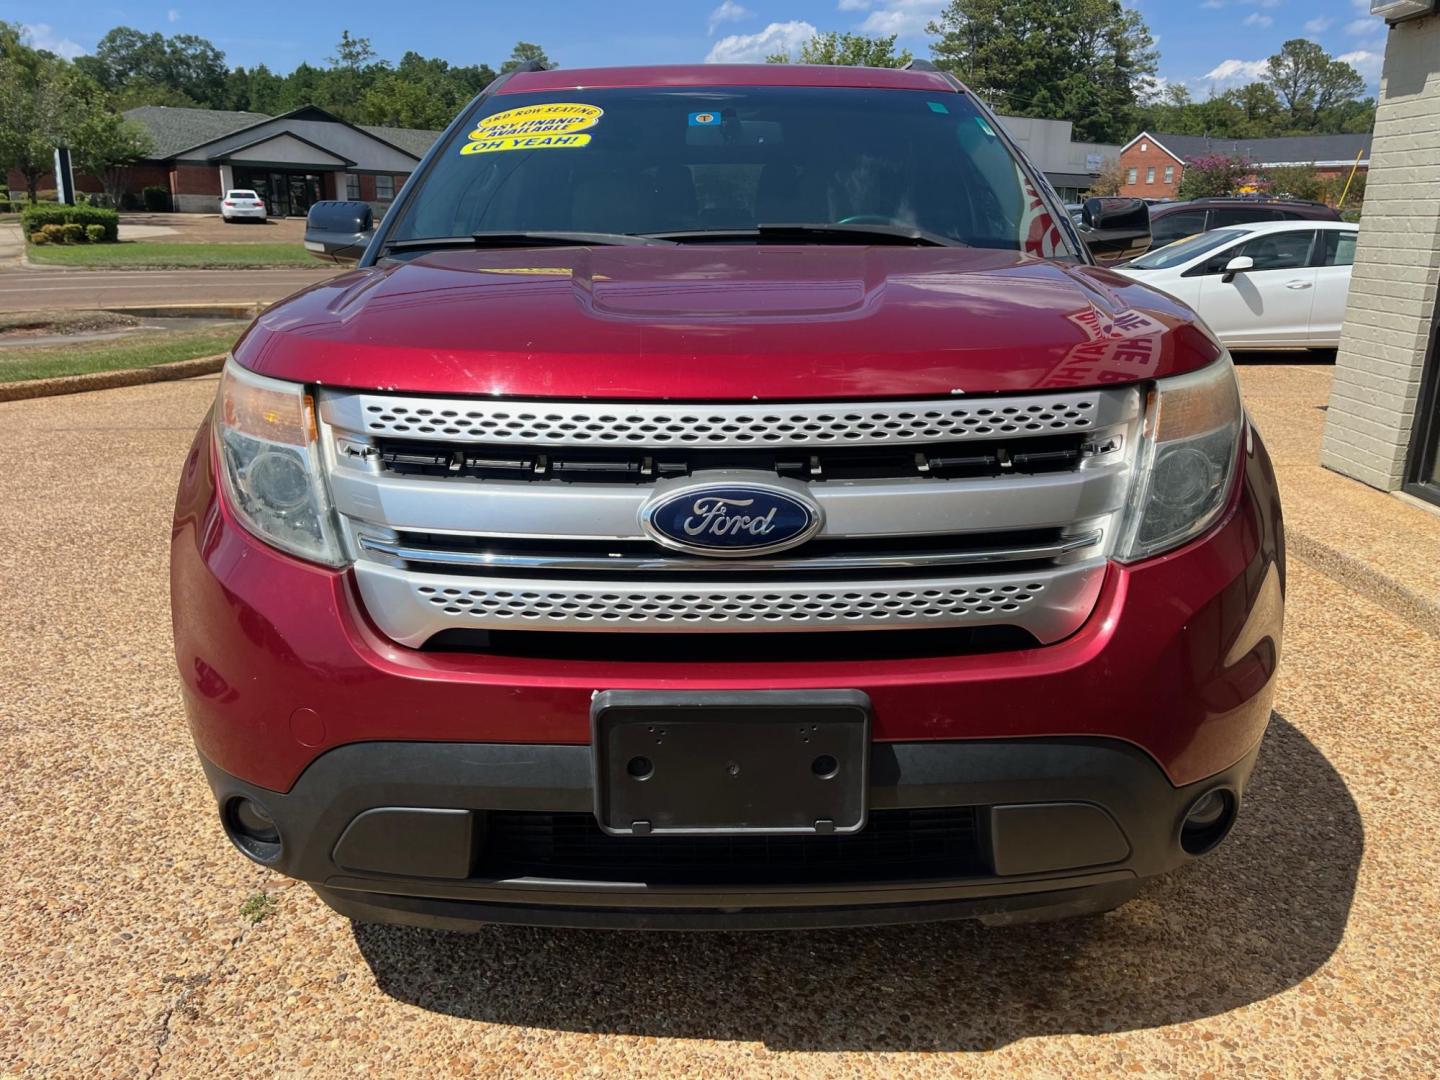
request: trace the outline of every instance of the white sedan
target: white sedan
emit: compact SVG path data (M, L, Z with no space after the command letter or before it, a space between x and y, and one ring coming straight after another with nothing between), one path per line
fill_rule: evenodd
M1355 250L1358 227L1352 223L1296 220L1227 227L1179 240L1116 269L1120 273L1175 297L1193 308L1225 345L1234 348L1336 348L1339 342Z
M266 220L266 211L264 202L254 190L244 189L228 190L223 197L221 206L222 218L226 223L243 219Z

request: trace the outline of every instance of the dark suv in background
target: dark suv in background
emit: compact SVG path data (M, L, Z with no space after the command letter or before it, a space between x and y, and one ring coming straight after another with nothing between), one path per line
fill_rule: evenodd
M1189 236L1223 227L1269 221L1305 219L1335 221L1340 220L1339 212L1323 203L1301 200L1237 197L1232 198L1216 198L1155 204L1150 209L1153 250Z

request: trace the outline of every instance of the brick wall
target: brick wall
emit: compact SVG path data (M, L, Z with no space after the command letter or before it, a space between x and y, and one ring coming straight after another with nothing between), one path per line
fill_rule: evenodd
M129 167L124 179L124 191L139 196L144 187L154 185L169 188L169 172L166 165L152 163L143 163ZM77 189L86 193L101 193L104 189L100 180L87 174L76 173L74 177ZM25 180L20 171L11 169L7 178L12 197L23 197L26 191ZM54 175L46 172L40 179L37 190L55 191L56 185Z
M1440 16L1398 25L1390 30L1358 246L1321 455L1322 464L1384 490L1395 490L1405 481L1406 458L1416 411L1425 352L1435 319L1440 283L1440 73L1433 60L1440 55Z
M219 198L220 190L220 176L217 166L176 163L170 170L170 182L172 193L177 196L184 195L204 195Z
M1146 137L1135 142L1121 153L1119 160L1124 179L1120 194L1133 197L1156 198L1172 198L1176 196L1183 171L1183 165L1177 162L1174 157L1162 150L1150 138ZM1171 170L1171 178L1168 183L1165 178L1167 168ZM1135 179L1133 183L1129 180L1130 170L1134 170Z

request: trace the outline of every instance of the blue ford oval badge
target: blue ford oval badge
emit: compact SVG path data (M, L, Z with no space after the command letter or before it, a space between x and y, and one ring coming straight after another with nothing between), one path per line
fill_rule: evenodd
M738 557L766 554L797 546L812 537L822 525L822 509L804 493L759 482L713 482L692 484L659 492L642 507L641 522L648 535L662 546L709 556Z

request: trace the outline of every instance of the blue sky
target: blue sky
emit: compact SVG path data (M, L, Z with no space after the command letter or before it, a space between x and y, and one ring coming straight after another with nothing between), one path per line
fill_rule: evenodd
M225 51L230 64L264 64L283 72L303 60L323 64L343 28L371 38L379 54L394 61L408 49L460 63L487 62L497 66L517 39L536 41L564 67L632 63L754 59L808 37L816 29L900 34L901 42L921 57L930 55L923 26L945 5L945 0L531 0L527 4L430 0L412 9L394 2L292 3L279 8L264 4L200 4L185 0L112 4L99 0L49 0L44 5L0 0L0 18L28 25L35 43L66 55L89 51L109 27L124 25L169 33L188 32L209 38ZM1335 54L1348 57L1375 88L1384 41L1384 23L1368 15L1369 0L1133 0L1159 41L1163 80L1188 84L1197 96L1254 78L1258 67L1288 37L1311 37Z

